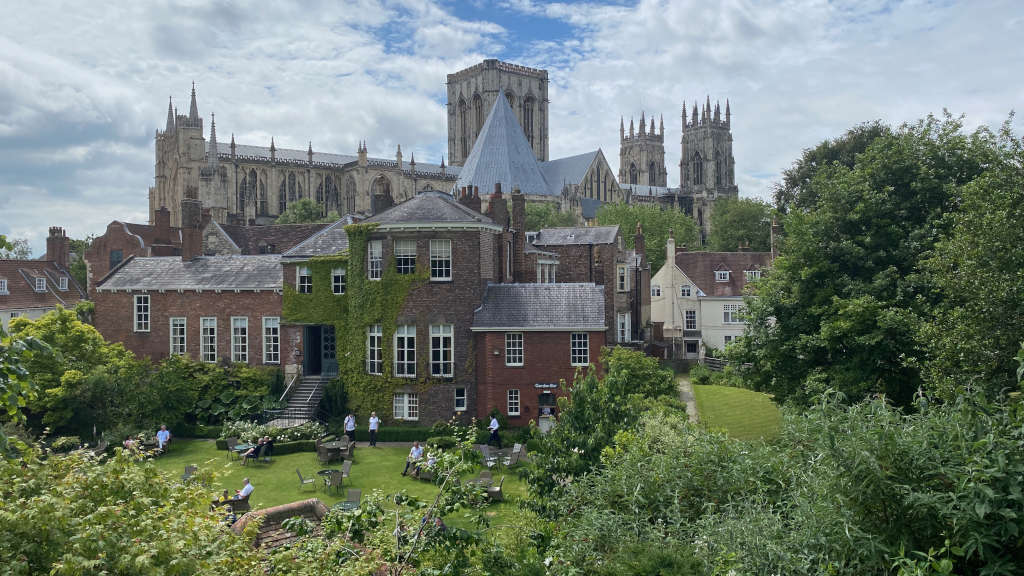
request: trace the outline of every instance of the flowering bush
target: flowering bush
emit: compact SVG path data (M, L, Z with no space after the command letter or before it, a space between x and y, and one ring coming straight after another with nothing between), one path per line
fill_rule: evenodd
M269 436L277 442L288 442L300 440L307 440L320 438L326 434L326 428L318 422L307 422L298 426L287 428L282 428L263 425L253 422L236 421L227 423L223 426L220 436L222 440L230 437L237 438L244 443L254 443L264 436Z

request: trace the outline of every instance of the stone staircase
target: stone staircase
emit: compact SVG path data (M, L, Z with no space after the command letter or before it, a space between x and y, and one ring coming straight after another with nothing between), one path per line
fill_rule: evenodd
M267 423L270 425L281 427L289 427L298 425L315 419L325 387L332 378L328 376L309 375L301 376L288 392L286 399L287 407L279 413L276 418Z

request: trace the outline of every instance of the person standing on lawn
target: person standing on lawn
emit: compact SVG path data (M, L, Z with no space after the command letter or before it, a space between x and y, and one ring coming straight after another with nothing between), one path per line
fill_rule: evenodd
M350 413L345 417L344 423L345 435L348 436L350 442L355 442L355 435L356 423L354 415Z
M492 418L488 427L488 430L490 430L490 436L487 444L494 442L498 449L501 449L501 439L499 433L498 434L499 425L498 421L495 415L492 414Z
M377 431L378 433L379 425L380 421L375 412L371 412L371 415L369 419L369 429L370 447L376 447Z

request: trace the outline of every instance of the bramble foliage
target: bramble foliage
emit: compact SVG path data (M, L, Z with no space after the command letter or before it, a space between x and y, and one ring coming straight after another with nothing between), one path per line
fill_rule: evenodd
M679 210L663 210L656 206L637 204L609 204L601 205L598 211L597 220L600 225L618 225L620 233L628 248L634 248L634 235L639 221L645 237L646 254L654 273L665 263L665 246L671 229L677 246L687 245L694 248L699 245L699 234L694 220Z
M770 252L771 206L759 200L751 198L735 198L725 197L716 200L711 217L711 232L707 240L708 250L734 252L742 245L753 251Z
M179 485L160 475L152 464L137 460L118 449L115 457L100 462L89 452L79 451L40 460L32 453L19 462L0 460L0 574L162 574L166 575L219 574L262 574L259 563L248 542L220 526L217 515L202 511L208 497L198 488Z

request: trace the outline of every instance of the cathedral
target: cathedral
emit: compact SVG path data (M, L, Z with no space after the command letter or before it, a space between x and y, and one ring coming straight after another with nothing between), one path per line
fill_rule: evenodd
M509 191L519 187L531 202L550 202L590 223L601 203L636 202L682 210L693 217L700 228L702 243L710 232L710 219L716 199L737 196L731 129L731 110L727 100L724 112L708 98L699 111L695 103L689 118L683 103L679 188L668 188L664 121L641 113L638 128L631 117L628 132L621 118L618 179L600 149L549 161L548 71L490 59L447 76L448 164L417 163L413 154L405 161L399 145L393 158L369 158L365 141L358 144L355 154L315 152L311 141L306 150L276 147L273 137L267 145L236 144L233 133L228 143L218 142L215 121L211 113L208 138L204 133L204 118L200 117L194 83L188 113L181 115L169 100L165 128L155 132L155 181L149 192L150 222L155 221L158 209L168 208L171 226L181 226L180 202L187 197L199 199L212 220L225 225L271 225L294 201L312 199L324 214L373 214L382 205L402 202L427 189L450 191L476 187L485 197L500 183Z

